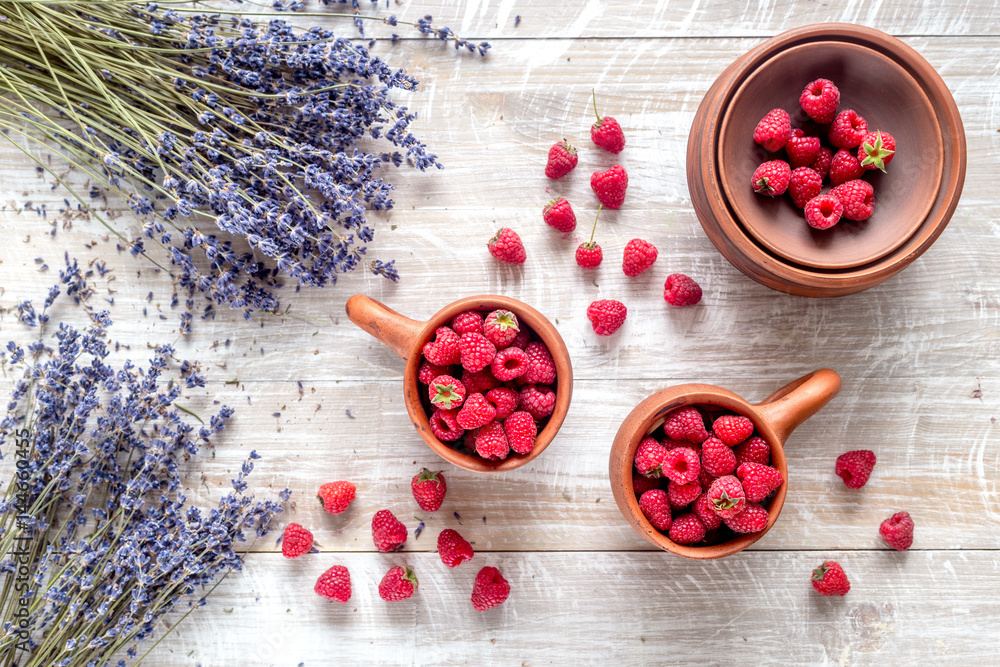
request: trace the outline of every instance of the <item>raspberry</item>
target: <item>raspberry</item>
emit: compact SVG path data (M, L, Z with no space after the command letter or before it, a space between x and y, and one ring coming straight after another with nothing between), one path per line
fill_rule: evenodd
M314 591L323 597L343 603L348 602L351 596L351 585L349 572L345 566L335 565L330 568L320 575L314 586Z
M586 269L593 269L600 265L603 259L603 252L600 246L592 241L582 243L577 249L575 256L578 265Z
M716 437L725 444L732 447L741 443L753 434L754 426L752 422L748 417L739 415L722 415L716 419L713 423L712 429Z
M600 336L609 336L616 332L626 320L627 312L626 306L621 301L605 299L592 302L587 309L587 316L591 323L595 333Z
M463 368L471 372L479 372L491 364L496 355L496 348L483 334L467 333L461 336L459 341L460 359Z
M640 474L632 474L633 489L636 494L641 496L644 493L649 490L659 488L660 484L660 480L657 478L648 478Z
M837 458L835 469L837 475L841 477L848 488L855 489L862 488L867 483L876 461L876 454L869 450L854 450L842 454Z
M744 490L736 477L729 475L718 478L706 493L712 503L712 508L718 515L724 519L733 517L742 511L746 505Z
M664 291L664 298L667 303L673 306L683 307L697 304L701 300L702 294L702 290L698 284L691 278L683 274L672 274L665 280Z
M757 436L751 438L742 444L736 447L734 451L737 459L737 466L750 462L766 465L770 463L770 445L761 437Z
M717 478L709 473L703 468L699 474L699 482L703 490L707 491L711 486Z
M483 324L482 333L498 350L507 347L514 341L520 331L518 319L512 311L499 309L489 312Z
M459 410L447 410L437 409L431 416L429 421L432 432L441 442L451 442L459 439L465 431L457 423L456 416Z
M887 544L895 550L902 551L909 549L913 542L913 536L914 524L909 514L905 511L896 513L882 522L879 529L880 534Z
M658 478L664 473L662 467L668 452L655 438L649 437L645 437L639 442L634 459L634 464L638 472L645 477Z
M531 337L528 330L522 329L517 335L514 339L510 346L525 349L529 341L530 343Z
M842 567L835 561L826 561L818 568L813 571L811 579L812 584L815 590L821 594L827 596L837 595L842 596L849 592L850 588L850 584Z
M490 422L495 418L496 410L481 393L473 393L467 397L463 406L458 412L456 416L456 421L459 427L468 430L480 427Z
M744 490L747 501L752 502L760 502L783 484L783 478L779 470L770 466L752 462L741 464L737 470L737 476Z
M439 327L435 332L435 338L423 346L423 353L428 362L434 365L444 367L459 363L461 355L459 348L459 336L451 329L447 327Z
M560 232L565 233L572 232L576 227L576 217L569 202L564 198L549 201L543 209L543 219L546 224Z
M838 223L843 215L844 207L840 200L832 194L824 194L812 198L805 206L804 213L807 224L811 227L820 230L829 229Z
M853 153L845 149L840 149L833 156L829 169L829 178L831 185L836 186L848 181L859 178L865 171L858 160Z
M418 371L418 381L423 384L428 385L435 378L442 375L448 375L450 370L448 366L437 366L425 360L421 364Z
M668 536L674 542L680 544L694 544L704 539L706 532L705 526L698 519L694 514L689 513L677 517L670 528Z
M756 126L753 136L754 141L770 152L775 152L784 147L787 141L791 136L790 115L783 109L777 108L770 111Z
M668 482L667 496L672 507L677 508L682 508L687 506L694 502L702 493L702 489L700 484L697 480L688 484L679 484L672 480Z
M460 336L466 333L482 333L483 323L483 317L481 313L475 310L468 310L457 315L452 319L451 328Z
M281 539L282 545L282 555L287 558L295 558L307 553L312 549L314 539L312 533L307 529L297 523L289 523L285 528Z
M520 454L529 454L533 448L537 432L537 427L531 414L525 411L516 411L504 420L504 431L511 449Z
M843 218L856 221L864 220L872 215L874 207L874 195L872 185L866 181L855 179L837 186L828 193L839 199L843 207Z
M499 381L509 381L524 375L528 369L529 359L525 351L515 347L509 347L498 351L490 367L492 373Z
M767 511L764 507L757 503L747 502L743 510L734 516L722 518L725 525L735 532L741 534L746 534L758 532L765 528L769 517Z
M786 143L785 150L789 158L790 168L794 169L807 166L814 160L820 148L820 138L805 136L804 132L800 129L796 129L792 131L792 135Z
M662 440L661 443L666 449L673 449L677 447L688 447L692 445L689 443L672 439L668 437Z
M407 528L388 510L380 510L374 516L372 522L372 532L374 544L379 552L388 552L400 549L407 539Z
M322 484L317 493L317 497L321 502L326 512L332 514L339 514L344 512L355 498L356 487L351 483L344 480Z
M462 563L471 560L474 555L473 549L469 542L464 539L456 530L450 528L442 530L438 537L437 546L440 558L445 565L452 568L456 567Z
M662 475L677 483L688 484L697 481L701 470L701 466L698 453L690 447L680 447L666 451L662 465Z
M465 398L466 394L466 390L460 381L449 375L440 375L432 380L428 387L429 397L431 403L433 407L449 410L456 408L461 405Z
M692 510L707 530L713 530L719 527L722 523L722 519L712 508L712 503L707 493L702 492L695 500L692 506Z
M597 111L596 102L596 94L593 95L594 110L598 120L591 126L591 137L594 144L601 148L614 154L620 153L623 149L625 145L625 138L622 130L619 124L614 118L609 116L601 117Z
M853 110L847 109L838 113L829 128L828 139L833 146L839 149L851 149L859 146L867 133L867 121Z
M492 421L481 427L475 441L475 450L477 454L483 458L490 460L503 460L508 456L510 449L510 445L508 441L502 424L496 421Z
M857 152L857 157L863 169L870 170L878 169L885 173L885 166L889 164L894 156L896 146L894 138L890 134L880 131L866 133Z
M397 566L390 569L383 578L378 587L379 596L386 601L399 601L412 597L418 585L418 581L412 569L408 567Z
M833 154L831 150L825 146L821 146L816 156L813 161L809 166L820 175L821 179L827 179L830 170Z
M820 195L822 188L822 178L812 167L802 166L793 170L790 177L788 191L795 206L799 208L805 208L806 204L812 199Z
M619 209L624 201L628 183L628 177L624 168L619 165L615 165L606 171L593 173L591 179L591 186L600 203L610 209Z
M813 121L819 124L829 124L834 120L840 99L840 93L836 86L829 80L820 78L808 84L803 91L799 101L801 107Z
M553 179L558 179L563 177L575 168L578 162L578 157L577 150L564 139L563 141L555 144L549 149L545 171L546 177Z
M496 567L486 566L480 570L475 580L471 598L473 606L477 611L484 611L500 605L510 596L510 586Z
M495 378L490 369L485 369L474 373L463 369L461 380L466 389L467 394L478 393L485 393L500 386L500 381Z
M549 387L542 385L529 385L523 387L520 394L518 408L527 412L536 420L540 420L552 414L556 399L556 394Z
M494 258L503 263L519 265L526 261L526 253L522 242L518 234L509 228L500 228L488 243L488 249L490 253Z
M639 500L639 505L643 514L657 530L665 532L670 530L672 522L671 506L668 500L667 494L661 489L651 489L642 494Z
M689 406L681 408L670 413L663 424L664 432L671 439L697 444L702 442L710 435L704 427L703 418L696 408Z
M498 387L489 391L485 394L487 401L496 409L495 419L501 420L505 419L516 410L519 398L518 392L506 387Z
M635 277L641 274L653 264L658 256L658 252L655 246L642 239L632 239L626 246L623 255L623 261L622 265L623 271L627 276Z
M411 479L411 493L422 511L434 512L440 509L446 494L447 488L445 479L442 472L433 472L424 467Z
M703 469L713 476L720 477L731 474L735 469L736 459L733 451L717 437L712 436L706 439L702 444L701 464Z
M784 160L771 160L760 165L755 171L751 180L751 185L755 193L765 196L774 197L781 195L787 190L791 174L790 166Z
M525 382L535 384L552 384L556 379L556 370L554 361L547 347L542 342L530 342L524 350L527 357L527 369L524 375Z

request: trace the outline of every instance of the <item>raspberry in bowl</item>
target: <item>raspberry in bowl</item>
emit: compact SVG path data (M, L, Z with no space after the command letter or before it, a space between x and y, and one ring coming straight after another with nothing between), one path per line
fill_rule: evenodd
M496 472L518 468L538 456L552 441L566 417L572 393L572 369L567 348L557 330L545 316L524 303L502 296L488 295L464 298L447 305L426 322L414 321L363 295L356 295L347 301L347 313L351 321L394 350L405 361L404 396L408 414L419 434L439 456L460 467L477 472Z

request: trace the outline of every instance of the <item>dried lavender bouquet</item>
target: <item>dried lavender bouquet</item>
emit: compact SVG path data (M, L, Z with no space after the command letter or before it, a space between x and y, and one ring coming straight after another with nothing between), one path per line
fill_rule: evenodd
M140 642L151 637L168 614L174 626L200 605L227 572L241 569L246 538L264 536L280 504L253 499L245 481L259 455L251 451L229 492L210 510L189 506L181 489L184 463L224 427L233 410L224 406L199 427L177 401L183 389L205 385L196 362L173 363L173 349L167 345L156 347L146 367L127 361L116 367L109 364L108 313L93 311L86 303L91 292L75 261L68 260L59 285L53 287L39 312L28 301L16 307L20 321L41 328L38 339L25 349L10 342L0 362L8 378L14 368L24 368L23 377L15 382L0 428L0 447L3 488L0 513L0 665L40 666L127 665L140 658ZM88 312L91 324L83 330L61 323L54 332L47 311L62 291Z
M191 2L171 1L145 5L120 0L31 2L0 0L0 131L64 185L57 172L28 149L28 142L39 142L84 173L90 182L119 195L142 221L142 234L134 239L90 206L95 191L74 193L78 203L119 237L120 245L169 266L178 284L191 295L200 291L211 299L203 317L211 314L213 303L242 309L248 319L254 310L275 311L279 305L276 293L282 275L308 286L323 286L361 265L394 281L399 277L393 261L366 258L366 247L375 233L367 212L391 208L393 185L382 176L384 167L408 163L421 170L441 165L409 128L416 115L392 99L393 90L413 91L418 80L372 56L366 48L319 26L303 31L280 19L258 22L231 12L200 13ZM425 17L410 25L461 50L485 55L490 45L469 43ZM277 9L301 11L302 2L277 3ZM394 26L404 22L390 16L382 20ZM363 20L353 0L355 23ZM147 252L158 245L164 252Z

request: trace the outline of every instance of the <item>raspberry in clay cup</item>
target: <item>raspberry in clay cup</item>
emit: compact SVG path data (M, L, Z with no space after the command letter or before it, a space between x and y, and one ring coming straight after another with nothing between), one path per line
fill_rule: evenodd
M521 467L539 455L549 445L563 423L572 397L573 374L569 354L561 335L544 315L526 304L504 296L484 295L464 298L447 305L423 323L409 318L360 293L347 300L346 311L351 321L397 353L405 362L403 387L406 410L418 433L435 453L455 465L474 472L499 472ZM463 401L448 401L451 409L431 402L434 396L453 397L453 382L460 382L465 393ZM434 380L443 375L446 389L437 389Z
M773 526L783 506L789 475L783 447L792 431L822 408L840 391L841 377L830 369L820 369L789 383L758 404L752 404L727 389L705 384L684 384L660 390L639 403L624 420L615 437L609 459L609 472L613 494L622 514L639 534L662 550L693 559L715 559L737 553L760 539ZM665 490L670 507L666 509L659 494ZM646 502L640 502L646 493L652 494ZM701 485L701 493L695 493L694 485Z

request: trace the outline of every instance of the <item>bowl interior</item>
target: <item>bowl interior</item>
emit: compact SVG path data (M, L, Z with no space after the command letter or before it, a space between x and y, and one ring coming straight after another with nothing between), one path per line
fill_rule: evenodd
M738 220L758 243L785 259L804 266L832 270L863 266L875 261L901 246L918 230L935 203L944 170L943 139L935 111L921 85L901 66L872 48L843 41L815 41L782 50L756 68L736 91L722 118L718 148L719 177L728 202ZM755 194L750 186L752 174L761 163L771 159L786 159L783 151L770 154L753 141L753 131L760 119L773 108L783 108L791 114L793 127L801 127L807 135L825 137L825 127L814 124L801 109L797 100L806 84L819 77L832 80L841 92L840 110L853 109L866 119L870 130L883 129L895 137L898 153L885 174L874 170L863 177L875 190L875 211L868 220L857 222L844 219L830 230L815 230L807 225L801 212L786 195L772 199Z

